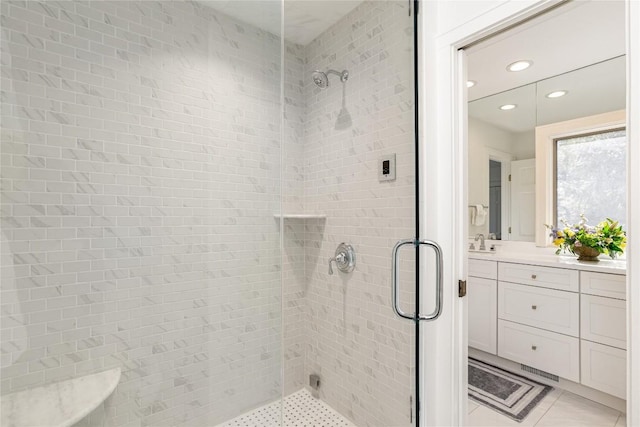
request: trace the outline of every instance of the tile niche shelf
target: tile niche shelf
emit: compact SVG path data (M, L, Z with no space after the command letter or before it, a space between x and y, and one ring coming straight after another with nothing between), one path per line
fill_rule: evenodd
M304 220L309 219L326 219L326 214L310 213L312 214L301 214L286 213L282 214L274 214L274 218L278 219L282 217L284 219L300 219Z

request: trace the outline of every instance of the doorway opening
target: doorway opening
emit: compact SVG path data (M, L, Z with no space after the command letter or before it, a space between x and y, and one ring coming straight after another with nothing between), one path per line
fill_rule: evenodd
M498 369L503 369L553 388L526 415L528 422L561 425L567 420L562 417L563 407L572 406L585 415L584 424L591 418L607 418L603 425L625 425L626 395L626 264L622 261L613 262L614 268L586 267L568 256L555 255L545 224L538 210L559 195L541 188L540 168L546 162L536 145L537 135L544 126L626 109L625 46L623 3L605 5L590 2L563 6L466 48L467 78L477 83L468 89L468 203L489 206L489 219L486 225L467 219L468 242L472 243L480 235L491 238L484 254L477 250L468 253L468 353L473 358ZM491 418L493 426L508 425L513 419L476 401L469 402L469 425ZM569 46L592 38L606 41L588 55L564 56L556 52L577 51ZM594 279L623 290L617 294L588 290ZM505 164L492 157L491 152L498 150L506 154L509 169L507 185L497 177L504 175ZM571 23L592 21L607 22L612 26L574 28ZM518 71L509 70L509 64L528 59L529 69ZM470 392L490 394L489 388L479 391L469 368ZM605 311L611 324L596 324L594 319ZM615 212L607 210L602 218L592 218L594 226ZM603 327L602 335L593 334L593 328ZM557 164L546 171L558 172Z

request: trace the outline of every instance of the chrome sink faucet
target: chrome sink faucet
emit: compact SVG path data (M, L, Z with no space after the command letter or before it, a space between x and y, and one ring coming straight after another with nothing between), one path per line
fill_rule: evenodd
M486 250L485 242L485 238L483 234L482 233L478 233L475 237L474 241L478 242L476 241L480 240L480 243L479 250L483 251Z

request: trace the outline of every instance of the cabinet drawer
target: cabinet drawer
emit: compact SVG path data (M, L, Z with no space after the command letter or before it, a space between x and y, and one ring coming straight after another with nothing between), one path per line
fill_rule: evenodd
M469 277L467 289L468 315L468 345L475 348L494 355L497 353L497 284L496 280L486 279L473 277Z
M498 356L531 366L578 383L580 374L579 363L579 339L503 320L498 320Z
M485 278L490 279L497 279L497 261L491 261L472 259L468 259L468 274L469 276Z
M592 342L581 340L581 383L585 385L623 399L626 399L626 351Z
M591 341L600 343L624 349L626 349L626 302L622 300L582 294L581 297L581 338Z
M582 271L580 274L580 292L586 294L595 295L626 300L626 275L621 275L590 272Z
M577 270L537 266L520 264L506 263L500 262L498 268L498 280L503 281L532 285L542 287L569 291L578 292L579 288L579 275Z
M503 319L563 334L579 337L580 318L579 313L579 294L575 293L515 284L503 282L499 282L498 293L498 318Z

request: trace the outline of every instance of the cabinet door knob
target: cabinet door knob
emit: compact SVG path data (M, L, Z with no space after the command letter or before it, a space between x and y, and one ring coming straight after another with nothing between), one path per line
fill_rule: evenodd
M537 309L537 305L533 305L531 306L532 310L536 310Z
M537 346L533 345L532 344L531 348L533 351L537 350Z
M536 279L537 277L537 275L536 274L532 274L531 277L532 279Z

